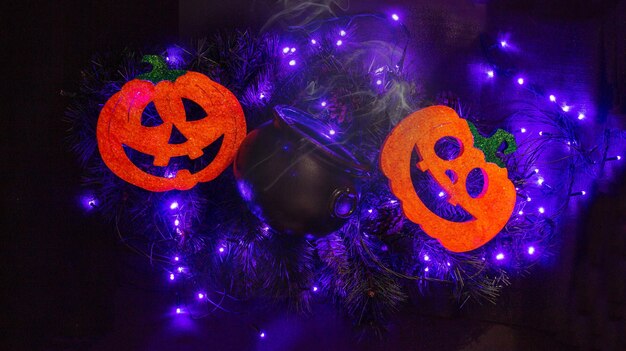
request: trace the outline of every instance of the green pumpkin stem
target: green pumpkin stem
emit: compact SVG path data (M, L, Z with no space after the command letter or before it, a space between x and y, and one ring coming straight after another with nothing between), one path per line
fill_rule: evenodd
M185 74L188 71L180 70L170 70L165 61L161 56L157 55L143 55L142 62L148 63L152 65L152 69L150 72L141 74L136 77L137 79L146 80L156 84L161 81L165 81L166 80L174 82L177 78Z

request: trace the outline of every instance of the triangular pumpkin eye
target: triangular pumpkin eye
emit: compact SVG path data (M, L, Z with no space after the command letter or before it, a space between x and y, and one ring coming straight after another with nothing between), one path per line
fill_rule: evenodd
M185 110L186 116L186 121L195 121L203 119L208 116L202 107L195 102L185 98L181 98Z
M155 127L160 125L164 123L164 122L160 117L153 102L150 102L143 111L141 118L141 125L147 127Z

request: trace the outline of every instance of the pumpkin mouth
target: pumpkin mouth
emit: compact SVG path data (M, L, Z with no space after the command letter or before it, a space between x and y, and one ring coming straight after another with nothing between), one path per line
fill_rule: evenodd
M125 153L129 160L138 168L144 172L151 175L166 178L175 178L178 170L185 169L192 174L198 173L204 169L214 161L222 146L224 134L212 143L202 149L202 156L192 160L188 155L171 157L167 166L155 166L154 161L155 157L132 148L127 145L122 145Z

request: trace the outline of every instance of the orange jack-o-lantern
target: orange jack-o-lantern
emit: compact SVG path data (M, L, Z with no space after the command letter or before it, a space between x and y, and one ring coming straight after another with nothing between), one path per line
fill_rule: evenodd
M246 125L243 111L237 99L228 89L197 72L174 70L169 70L161 57L152 55L144 57L144 61L152 64L153 68L151 72L141 75L125 84L122 89L111 97L104 106L99 116L97 127L98 146L104 163L118 176L127 182L151 191L183 190L190 189L198 183L213 180L232 162L239 147L246 135ZM145 172L132 162L123 148L126 147L154 157L153 166L167 167L172 157L187 156L193 160L203 156L203 150L223 136L222 144L215 158L204 168L194 173L182 168L170 177L162 177ZM203 109L207 116L199 120L188 121L182 99L192 100ZM151 101L155 107L163 123L157 126L142 126L142 114ZM170 143L174 126L187 140L180 143Z
M453 109L443 106L432 106L413 113L399 123L391 132L384 144L381 156L381 169L389 180L393 193L401 200L405 216L418 225L429 235L435 238L446 248L455 252L471 251L485 244L500 232L508 221L515 206L516 194L514 186L509 179L506 168L500 168L495 164L486 162L482 151L474 147L474 140L467 122L459 117ZM414 149L420 157L417 167L422 171L429 173L447 194L447 201L453 205L459 205L474 218L464 222L453 222L442 218L428 209L416 193L411 176L411 156ZM452 136L460 146L460 152L455 158L448 160L440 158L435 151L435 145L440 139ZM477 168L481 170L484 182L482 191L476 196L471 196L466 189L466 181L470 172Z

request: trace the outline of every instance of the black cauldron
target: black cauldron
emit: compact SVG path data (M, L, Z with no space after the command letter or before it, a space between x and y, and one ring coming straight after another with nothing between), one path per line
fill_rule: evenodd
M274 118L248 134L239 150L234 163L234 171L240 193L252 212L262 221L278 232L297 235L323 235L339 229L356 210L359 196L355 181L366 173L367 169L345 148L334 140L329 127L306 113L288 106L275 106L274 111Z

